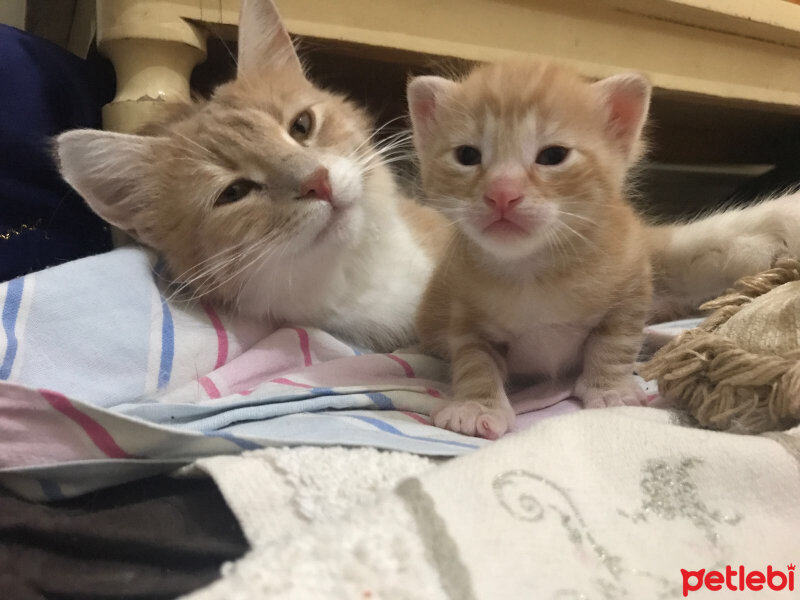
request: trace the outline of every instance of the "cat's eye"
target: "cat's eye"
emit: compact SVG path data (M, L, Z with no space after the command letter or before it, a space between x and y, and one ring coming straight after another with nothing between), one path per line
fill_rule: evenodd
M464 145L456 148L455 151L455 159L461 164L465 166L472 166L481 164L482 156L480 150L474 146Z
M570 153L570 149L560 146L550 146L541 150L538 154L535 163L546 166L552 166L560 164L564 162Z
M245 179L238 179L224 189L217 198L214 205L217 206L234 203L244 198L252 191L260 186L255 182Z
M308 138L312 131L314 124L313 114L309 110L305 110L298 115L293 121L289 129L289 132L292 138L299 142Z

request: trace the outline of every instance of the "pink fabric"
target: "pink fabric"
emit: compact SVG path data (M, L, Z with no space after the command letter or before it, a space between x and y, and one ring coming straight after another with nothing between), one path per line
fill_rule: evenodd
M228 357L229 343L227 331L226 331L220 318L214 309L209 306L204 305L204 309L210 320L218 337L218 346L217 359L215 365L215 370L226 364Z
M48 464L92 458L105 458L109 456L127 457L127 455L98 423L73 407L65 397L52 392L39 392L23 387L5 384L0 395L0 423L5 451L0 452L0 468L40 464Z

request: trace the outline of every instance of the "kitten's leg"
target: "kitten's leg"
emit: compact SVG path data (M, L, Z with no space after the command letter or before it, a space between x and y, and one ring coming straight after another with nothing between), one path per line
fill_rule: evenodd
M505 362L502 356L487 342L474 334L454 335L450 340L450 353L454 400L446 404L432 415L434 425L468 435L475 435L489 439L496 439L503 435L512 425L515 417L514 411L504 389L505 373Z
M642 405L647 396L633 376L634 364L643 340L643 328L645 323L647 302L636 302L613 309L590 334L585 344L583 370L576 383L575 392L586 408L628 405Z

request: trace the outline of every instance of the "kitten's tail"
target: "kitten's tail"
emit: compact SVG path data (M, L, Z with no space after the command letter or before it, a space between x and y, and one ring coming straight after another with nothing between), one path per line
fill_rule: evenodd
M653 320L665 320L693 314L702 302L720 295L738 279L771 268L776 259L785 256L800 257L800 193L794 193L761 202L757 205L725 211L684 224L649 226L649 235L654 272L655 295Z

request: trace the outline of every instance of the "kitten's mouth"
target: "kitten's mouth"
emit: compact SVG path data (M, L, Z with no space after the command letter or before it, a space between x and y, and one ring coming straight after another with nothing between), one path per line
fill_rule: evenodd
M487 225L483 228L483 232L487 234L499 236L516 236L528 234L529 230L515 222L504 217L500 217Z

